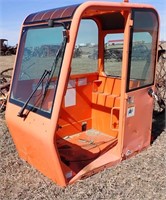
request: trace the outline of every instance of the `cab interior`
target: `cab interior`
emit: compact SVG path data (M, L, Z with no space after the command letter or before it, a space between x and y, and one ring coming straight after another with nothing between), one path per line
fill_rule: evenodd
M114 12L98 14L93 16L87 16L92 12L85 12L82 20L81 20L76 43L73 55L71 67L71 72L60 112L55 142L56 143L61 160L66 166L72 170L73 174L77 174L80 170L112 148L116 146L118 142L119 114L121 87L121 69L122 65L123 43L125 20L124 15L119 11L114 11Z

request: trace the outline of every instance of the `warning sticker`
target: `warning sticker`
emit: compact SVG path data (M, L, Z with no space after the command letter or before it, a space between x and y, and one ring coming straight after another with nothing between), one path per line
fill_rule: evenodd
M129 107L127 110L127 117L133 117L135 114L135 107Z
M65 107L73 106L76 105L76 89L74 88L70 88L72 89L67 89L67 91L65 97Z
M87 84L87 78L82 78L78 79L78 86L88 85Z

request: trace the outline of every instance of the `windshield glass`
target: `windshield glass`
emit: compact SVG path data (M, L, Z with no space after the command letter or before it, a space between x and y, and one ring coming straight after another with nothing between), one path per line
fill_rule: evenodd
M46 115L51 113L52 106L55 92L59 74L63 55L63 50L61 49L63 41L63 30L64 30L63 26L54 27L50 27L41 27L37 28L32 27L24 29L22 35L16 67L10 100L18 105L22 106L27 100L31 94L35 89L45 70L50 71L51 76L48 74L44 79L32 97L28 104L28 108L34 112L45 113ZM50 82L48 87L48 81ZM47 93L46 90L46 85L47 87Z

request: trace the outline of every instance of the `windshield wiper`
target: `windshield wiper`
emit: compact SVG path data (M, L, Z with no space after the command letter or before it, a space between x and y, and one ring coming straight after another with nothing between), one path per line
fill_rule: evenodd
M29 102L33 96L34 94L37 90L47 75L48 75L52 72L49 70L45 70L42 75L35 88L32 92L27 100L24 104L20 111L19 111L17 116L21 117L25 117L24 113L23 115L25 109L26 109L27 106Z
M43 102L50 84L56 68L60 57L64 53L64 49L66 45L68 39L67 35L66 35L63 33L64 34L62 43L56 54L54 61L51 68L50 73L45 86L42 99L41 102L41 108L43 103Z

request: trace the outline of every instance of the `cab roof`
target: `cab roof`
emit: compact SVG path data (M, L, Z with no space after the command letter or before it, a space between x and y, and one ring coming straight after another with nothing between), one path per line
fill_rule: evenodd
M118 11L122 11L127 10L133 8L139 8L143 9L146 8L150 8L154 9L151 5L145 4L140 4L125 2L113 2L95 1L88 1L81 4L77 4L63 7L57 8L52 9L38 12L30 14L25 20L23 24L24 25L28 25L38 23L45 23L49 21L47 20L62 21L67 19L71 20L72 19L74 14L78 8L79 6L82 11L86 11L84 13L84 17L88 17L91 16L109 14L107 13L111 12L110 7L118 9ZM117 16L115 17L119 17L121 16ZM103 19L104 21L106 20L104 19Z
M49 20L50 19L55 20L59 20L72 18L73 15L75 11L80 4L76 4L78 5L74 5L68 6L52 9L39 12L38 12L31 14L25 19L24 24L25 25L31 24L39 22L45 22Z

